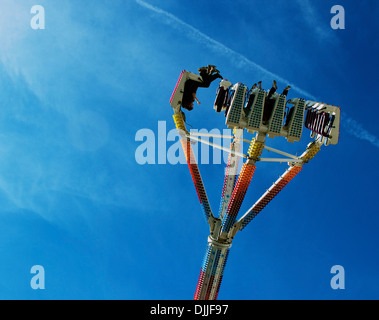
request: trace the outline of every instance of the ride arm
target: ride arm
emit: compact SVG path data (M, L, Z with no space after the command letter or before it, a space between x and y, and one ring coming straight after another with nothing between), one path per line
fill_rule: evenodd
M233 129L234 134L233 139L228 157L228 161L225 173L224 183L222 193L219 212L219 217L222 221L226 211L226 210L234 188L238 175L238 171L239 157L237 153L241 151L241 147L240 142L242 138L243 133L243 129Z
M237 215L239 211L248 188L254 174L256 167L255 163L259 158L263 150L264 146L264 142L265 136L261 136L257 134L256 138L252 140L248 151L249 157L247 161L243 165L232 193L224 215L222 222L222 226L220 235L220 239L229 241L228 236L230 231L234 224L236 220Z
M198 197L207 221L210 223L214 221L214 216L212 212L202 179L190 141L186 134L187 130L185 126L182 114L178 113L173 116L175 123L176 127L181 135L181 142L183 149L187 162L195 187Z
M291 166L278 179L259 199L233 226L229 234L229 238L233 239L235 235L239 230L243 230L249 223L258 213L264 209L264 208L290 181L302 170L303 164L308 163L320 150L320 146L323 144L319 141L312 141L307 147L306 151L300 156L301 162Z

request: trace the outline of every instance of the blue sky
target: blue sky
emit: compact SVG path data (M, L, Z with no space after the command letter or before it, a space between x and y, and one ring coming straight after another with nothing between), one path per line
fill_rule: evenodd
M174 127L169 99L181 70L196 72L198 67L210 64L217 65L223 76L233 82L242 82L249 86L260 79L268 89L275 77L280 89L290 82L293 88L288 97L315 98L341 107L342 114L339 145L325 147L279 195L234 239L218 299L379 299L378 205L376 199L378 177L379 135L377 131L378 110L374 104L379 49L377 40L379 7L376 1L264 1L207 1L120 1L56 1L2 0L0 6L0 125L0 299L192 299L205 250L208 230L186 165L138 165L134 154L141 142L135 141L137 131L146 127L157 133L159 121L167 121L167 132ZM214 112L212 107L217 83L207 89L199 88L198 97L202 103L186 116L193 128L224 129L224 116ZM259 163L241 210L243 214L285 169L285 165ZM221 193L224 165L209 165L200 167L213 211L217 213ZM280 139L269 139L268 145L295 153L301 152L309 141L308 131L304 130L302 142L290 144ZM345 6L346 30L332 30L330 8L336 4ZM32 30L30 8L36 4L45 8L46 29ZM45 290L33 290L30 286L32 265L42 265L45 270ZM345 290L333 290L330 286L332 265L342 265L345 270Z

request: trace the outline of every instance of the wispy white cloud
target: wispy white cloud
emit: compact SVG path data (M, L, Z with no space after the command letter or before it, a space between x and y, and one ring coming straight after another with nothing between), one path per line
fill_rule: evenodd
M316 100L315 96L300 88L281 76L272 72L260 65L252 61L245 56L237 52L214 39L170 13L157 7L145 2L141 0L136 0L136 3L143 7L160 15L165 18L165 23L186 33L190 37L196 41L207 46L218 53L224 55L229 56L235 63L236 67L243 68L250 68L265 75L277 80L277 81L291 85L292 89L304 96L308 97L309 99Z
M297 5L302 12L302 16L308 24L311 29L313 30L319 41L330 41L336 42L337 38L333 36L333 33L331 33L331 29L329 23L325 24L323 20L318 13L316 9L309 0L297 0Z
M374 146L378 148L379 148L379 138L372 134L367 131L362 125L352 118L351 117L342 115L341 125L344 130L355 137L368 142L372 144Z
M30 7L26 1L2 0L0 4L1 17L0 22L0 88L1 94L0 107L1 130L0 135L0 195L2 206L0 211L24 209L38 213L47 220L56 221L70 205L72 215L85 214L85 210L80 210L80 201L129 208L142 207L138 199L146 194L146 189L135 187L128 178L132 173L135 158L131 152L134 146L127 130L133 109L127 110L132 100L128 79L132 74L130 65L144 69L141 41L131 48L128 42L135 34L128 33L109 37L109 31L97 20L93 23L87 10L78 4L67 1L57 6L46 6L46 30L36 30L30 28ZM95 7L105 25L118 14L113 11L107 12L107 5ZM71 6L85 13L80 19L76 19ZM143 205L151 211L155 205L146 201ZM114 112L118 113L120 119L127 114L124 120L114 121ZM128 193L136 196L127 198ZM139 176L144 177L143 171Z
M206 45L220 54L228 56L229 58L233 60L237 67L244 68L249 67L278 81L290 84L293 89L303 96L309 98L307 99L318 101L319 99L310 93L295 85L288 80L272 72L260 65L252 61L245 56L239 53L210 37L194 27L183 21L174 15L168 12L150 4L142 0L136 0L136 3L145 8L160 15L160 16L166 18L163 21L171 26L184 32L191 38L196 41ZM345 115L342 120L346 123L343 127L347 132L355 137L370 142L374 147L379 147L379 139L375 136L367 131L363 126L353 119ZM329 37L327 31L316 24L319 18L315 10L308 0L299 0L298 2L302 9L306 14L307 19L309 19L309 23L313 25L318 36L322 38Z

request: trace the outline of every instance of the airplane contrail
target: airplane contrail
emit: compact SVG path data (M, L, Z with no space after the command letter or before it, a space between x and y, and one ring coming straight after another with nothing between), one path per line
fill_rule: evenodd
M232 56L238 59L240 65L244 64L250 67L254 68L271 77L281 82L291 84L292 89L296 91L302 95L307 97L313 100L317 100L316 97L305 91L276 74L275 74L256 63L250 60L246 57L239 53L229 48L223 44L213 39L192 26L181 20L172 14L157 7L145 2L141 0L136 0L136 3L154 12L162 15L169 19L169 24L177 28L179 26L186 30L189 35L198 42L204 43L206 45L212 48L217 50L219 53Z
M178 18L174 15L168 12L150 4L142 0L136 0L137 4L147 9L163 16L168 19L168 24L175 28L183 28L191 38L198 42L200 42L216 50L221 54L232 56L239 61L239 66L245 65L255 69L267 75L272 78L284 83L291 85L292 89L296 91L303 96L315 101L320 100L313 95L295 85L286 79L266 69L260 65L250 60L243 55L233 50L221 43L208 36L199 30ZM370 142L375 147L379 148L379 138L378 138L370 133L365 129L356 121L343 113L342 116L346 126L344 126L345 130L356 138Z
M378 148L379 148L379 138L370 133L365 129L362 126L362 125L350 117L345 115L343 118L343 128L350 134L362 140L365 140L369 142L374 146Z

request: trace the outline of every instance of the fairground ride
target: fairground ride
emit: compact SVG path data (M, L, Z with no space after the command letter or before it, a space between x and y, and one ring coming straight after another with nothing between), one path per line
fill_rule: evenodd
M340 108L329 104L298 98L287 100L287 91L280 94L276 92L276 87L269 90L262 89L260 81L250 89L240 82L234 84L222 78L215 66L210 65L199 69L199 74L182 71L170 100L170 104L174 111L174 121L181 137L181 143L202 209L210 228L210 235L193 300L213 300L217 299L231 245L237 232L243 230L303 168L324 146L338 144L340 120ZM217 90L214 108L217 113L225 111L226 126L233 130L232 141L229 149L200 138L204 135L212 138L212 134L190 134L185 125L184 114L181 107L192 111L198 87L207 87L218 78L222 79ZM218 218L212 211L192 147L193 141L205 143L228 152L228 161L224 180ZM288 168L256 202L237 220L237 216L256 168L256 164L261 161L288 163ZM266 145L266 137L285 137L289 143L300 141L304 127L310 130L311 141L299 157ZM264 149L279 154L282 158L264 158L260 156ZM243 138L244 129L255 136L251 141ZM249 144L247 154L242 153L241 142ZM238 172L238 162L241 158L243 163L240 172Z

